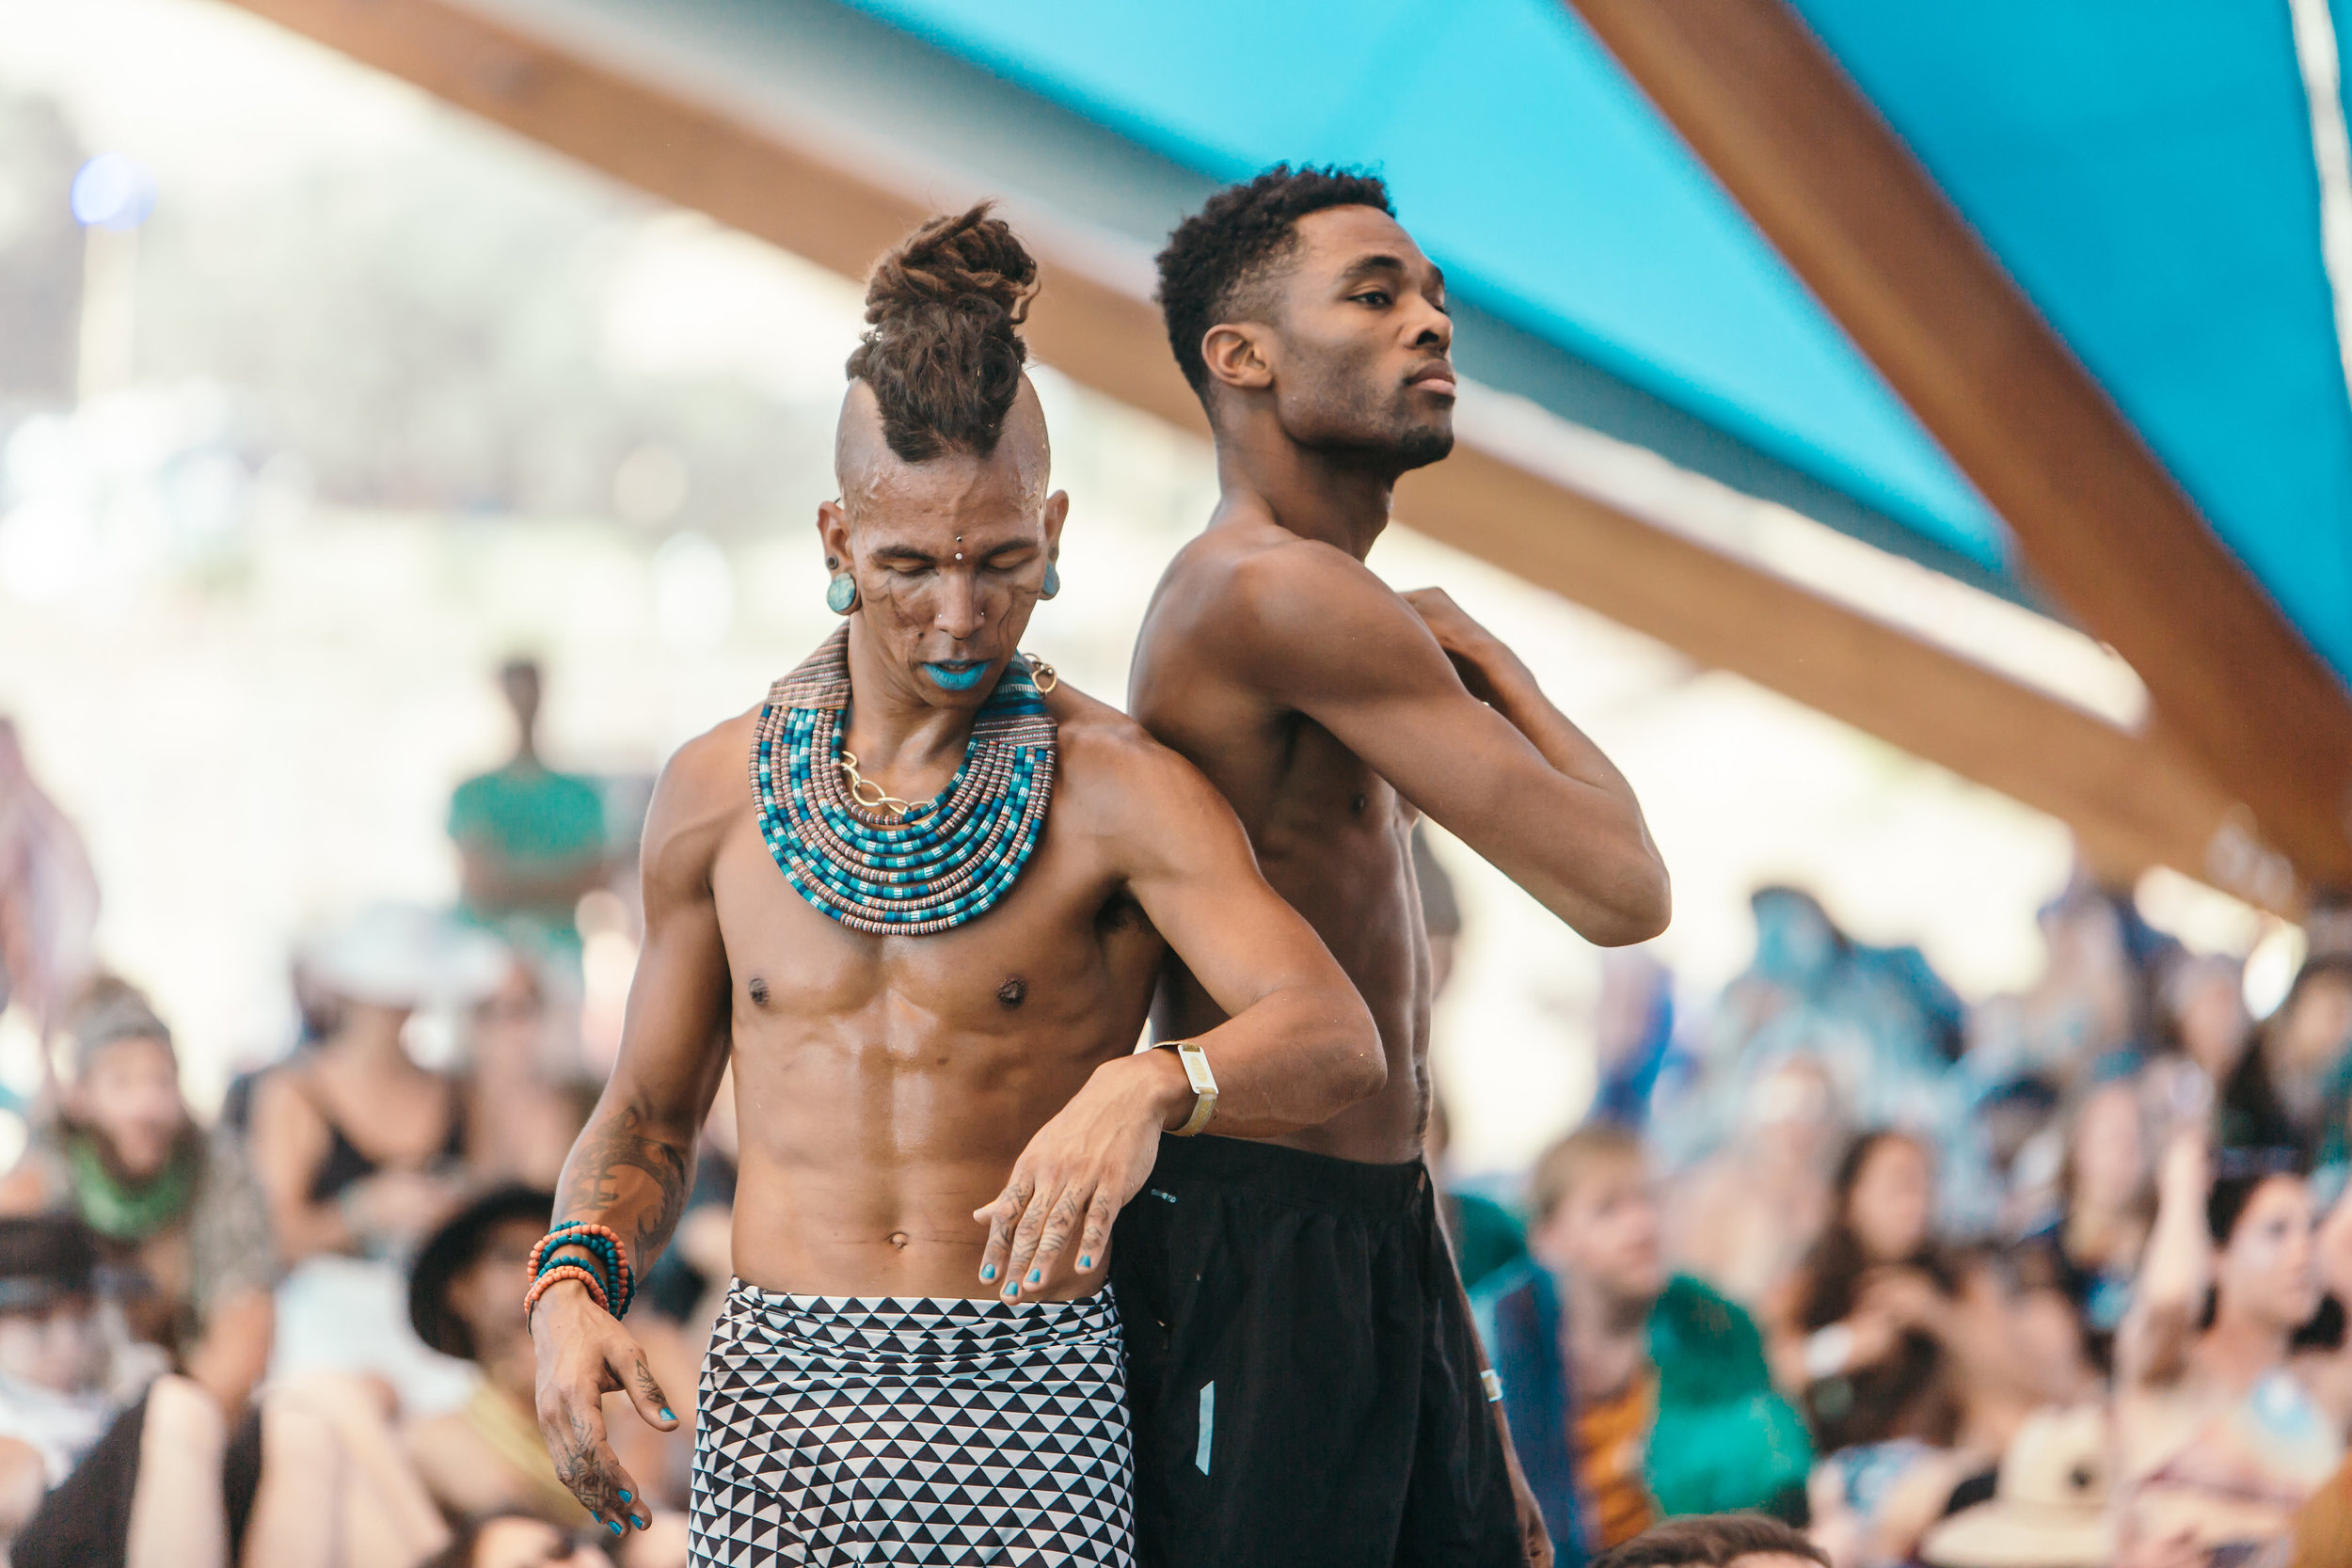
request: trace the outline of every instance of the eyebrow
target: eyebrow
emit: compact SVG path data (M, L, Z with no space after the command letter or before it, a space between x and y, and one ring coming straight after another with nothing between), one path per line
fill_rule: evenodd
M1386 253L1377 253L1359 258L1349 265L1342 275L1343 283L1352 282L1375 274L1403 274L1410 271L1402 257ZM1443 293L1445 286L1443 270L1431 261L1430 271L1439 293Z

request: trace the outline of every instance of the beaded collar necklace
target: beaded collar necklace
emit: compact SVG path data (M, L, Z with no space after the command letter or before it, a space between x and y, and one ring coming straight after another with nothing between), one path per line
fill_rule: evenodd
M1057 730L1028 655L1015 657L976 719L962 765L941 796L900 812L864 803L852 791L840 762L841 724L850 698L845 624L794 672L773 683L758 721L751 768L762 836L787 881L808 902L850 929L872 935L926 935L950 928L984 914L1012 887L1041 835L1057 760Z

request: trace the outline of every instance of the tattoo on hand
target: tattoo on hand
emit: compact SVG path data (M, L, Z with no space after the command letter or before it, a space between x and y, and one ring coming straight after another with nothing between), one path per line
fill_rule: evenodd
M594 1437L584 1419L576 1415L570 1418L568 1432L552 1456L560 1480L591 1513L601 1518L612 1512L609 1480L596 1460Z

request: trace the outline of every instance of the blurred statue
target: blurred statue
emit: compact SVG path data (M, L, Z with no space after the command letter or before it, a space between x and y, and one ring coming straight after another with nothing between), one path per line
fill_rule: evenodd
M90 861L79 832L34 781L13 722L0 718L0 1011L13 1002L28 1009L35 1029L45 1038L93 967L98 889Z

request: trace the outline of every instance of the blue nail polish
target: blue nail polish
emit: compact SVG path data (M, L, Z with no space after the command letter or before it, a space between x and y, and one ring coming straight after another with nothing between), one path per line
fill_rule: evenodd
M1017 1295L1017 1286L1009 1282L1004 1288L1002 1293L1004 1297L1009 1298Z
M997 1275L998 1271L995 1265L988 1264L983 1267L980 1276L983 1282L993 1282Z
M1033 1268L1029 1273L1027 1283L1034 1285L1040 1283L1041 1279L1041 1271Z
M624 1535L623 1527L616 1521L608 1521L608 1528L617 1537Z
M669 1408L665 1406L659 1411L664 1420L675 1420L676 1418Z
M618 1494L619 1498L625 1505L632 1502L632 1496L628 1490L620 1490Z
M1092 1263L1090 1255L1081 1255L1078 1260L1078 1268L1083 1271L1091 1269Z

